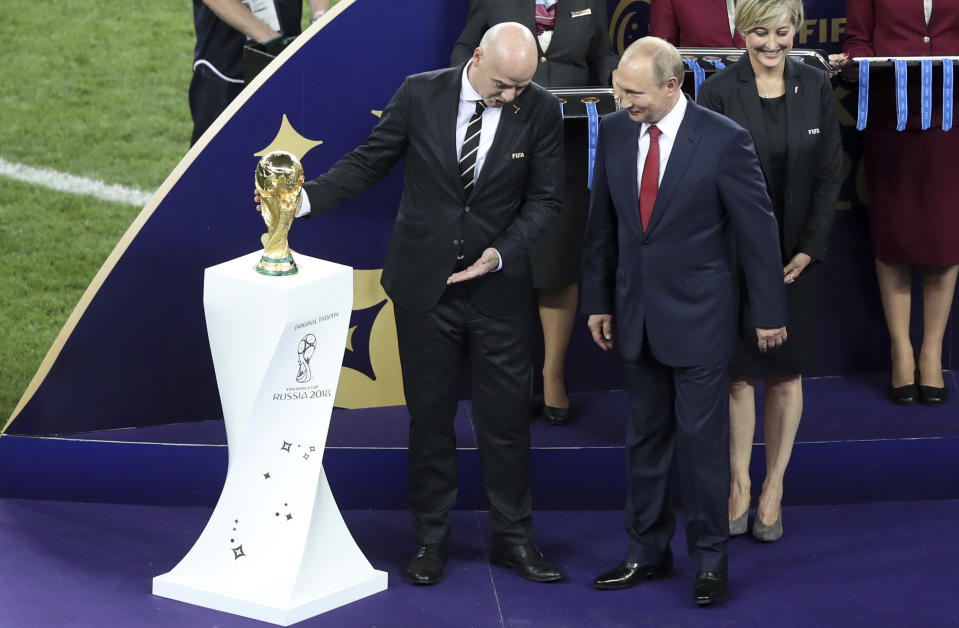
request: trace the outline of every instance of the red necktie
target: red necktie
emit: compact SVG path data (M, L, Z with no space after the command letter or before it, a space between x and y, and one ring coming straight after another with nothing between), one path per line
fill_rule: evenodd
M643 229L645 232L657 198L659 179L659 167L660 163L658 139L662 132L653 124L648 130L649 140L649 146L644 165L640 186L639 209Z

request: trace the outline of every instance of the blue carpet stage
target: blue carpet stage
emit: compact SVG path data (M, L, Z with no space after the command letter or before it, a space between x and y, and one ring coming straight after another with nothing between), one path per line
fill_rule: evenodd
M533 425L534 504L537 509L537 536L546 554L568 573L569 581L558 585L535 585L485 563L489 534L468 402L461 406L458 422L461 490L446 581L437 587L414 588L402 581L402 570L413 547L410 516L405 512L405 407L335 412L324 462L334 492L352 532L374 566L389 571L390 590L302 623L306 626L548 626L725 625L816 626L957 625L953 567L959 560L955 531L959 513L959 388L955 372L945 373L952 395L944 408L895 407L884 399L884 376L809 379L805 383L806 409L787 479L784 539L766 546L745 538L730 542L732 596L718 608L694 609L690 599L693 574L686 559L682 529L674 540L676 577L623 592L595 592L590 578L620 561L626 542L622 528L624 395L619 392L573 396L579 412L572 426L552 427L537 419ZM193 543L208 518L224 478L227 458L222 422L210 422L81 434L62 438L5 436L0 441L0 591L0 626L253 626L257 622L151 596L151 578L173 566ZM763 465L762 445L756 445L755 466Z
M812 378L804 380L805 408L787 478L787 505L851 503L959 498L959 395L956 372L946 372L945 379L953 393L943 408L897 407L884 398L888 375ZM10 436L0 438L0 496L39 499L187 506L215 504L226 474L227 450L222 420L73 434L62 438ZM625 480L623 442L625 411L625 392L572 394L578 415L570 425L555 428L538 419L532 423L534 506L539 509L617 509L623 506ZM334 411L323 462L339 505L345 509L405 509L407 416L405 405L388 408ZM479 475L479 462L469 403L462 402L457 418L461 508L486 508ZM764 462L761 445L757 445L753 459L754 477L760 477ZM761 423L755 439L762 442Z
M402 511L344 511L346 523L372 563L389 574L390 589L296 625L306 627L411 627L450 628L512 626L525 628L675 626L872 627L881 626L956 626L955 566L959 560L955 533L959 500L834 506L795 506L784 508L785 537L769 546L741 537L730 541L730 596L721 605L697 610L691 600L693 573L685 556L682 530L672 542L677 558L674 578L623 591L595 591L590 579L620 560L625 546L621 511L539 511L536 515L540 546L569 576L566 582L546 585L527 582L513 572L491 567L484 561L490 536L485 512L458 511L453 514L453 536L446 580L435 587L415 588L401 580L411 549L410 517ZM78 627L174 628L267 626L258 622L150 595L152 577L171 568L194 542L210 515L209 508L90 504L0 499L0 596L0 624L6 628Z

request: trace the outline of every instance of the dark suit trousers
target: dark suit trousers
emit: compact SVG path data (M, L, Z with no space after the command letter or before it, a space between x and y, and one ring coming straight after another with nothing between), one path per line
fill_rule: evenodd
M464 360L468 357L472 376L472 406L484 482L489 501L494 542L512 546L533 541L529 476L529 454L530 440L528 411L530 360L529 340L530 312L523 310L514 318L494 318L484 314L471 304L468 284L450 285L437 305L426 313L395 308L395 313L404 385L410 417L408 472L408 494L419 544L442 542L449 536L448 512L455 504L457 492L456 450L454 420L459 397Z
M677 454L688 551L696 571L727 571L729 452L728 374L726 361L706 366L673 367L659 363L645 344L637 362L623 361L630 412L626 433L627 480L626 530L630 537L626 561L653 564L661 560L674 533L675 515L669 503L669 478L672 459Z

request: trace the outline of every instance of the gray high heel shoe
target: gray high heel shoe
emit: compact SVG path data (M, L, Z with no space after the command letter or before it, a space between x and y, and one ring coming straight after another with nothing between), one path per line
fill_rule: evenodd
M748 528L748 519L749 509L748 507L741 515L734 519L729 519L729 536L739 536L745 534Z
M764 524L758 515L755 518L752 530L752 535L758 540L764 542L772 542L778 540L783 534L782 514L781 512L777 519L773 524L769 525Z

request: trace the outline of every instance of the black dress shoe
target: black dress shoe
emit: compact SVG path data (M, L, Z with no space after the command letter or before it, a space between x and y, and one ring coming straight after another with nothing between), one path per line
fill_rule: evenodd
M619 590L633 587L644 581L660 579L668 577L672 574L672 556L670 551L659 565L647 565L630 562L623 562L613 569L598 576L593 581L594 588L602 590Z
M552 425L564 425L568 424L571 416L571 407L563 408L556 407L544 404L543 407L543 413L547 422Z
M728 584L726 574L719 572L707 571L697 572L697 574L694 585L694 602L698 605L702 606L711 604L724 598L728 592Z
M443 578L443 568L447 561L447 545L443 543L420 545L417 553L407 566L405 574L408 582L418 585L427 585L439 583Z
M564 576L561 571L544 558L542 554L533 543L517 546L510 546L494 545L490 557L490 563L495 566L515 569L522 577L535 582L553 582L561 580Z

